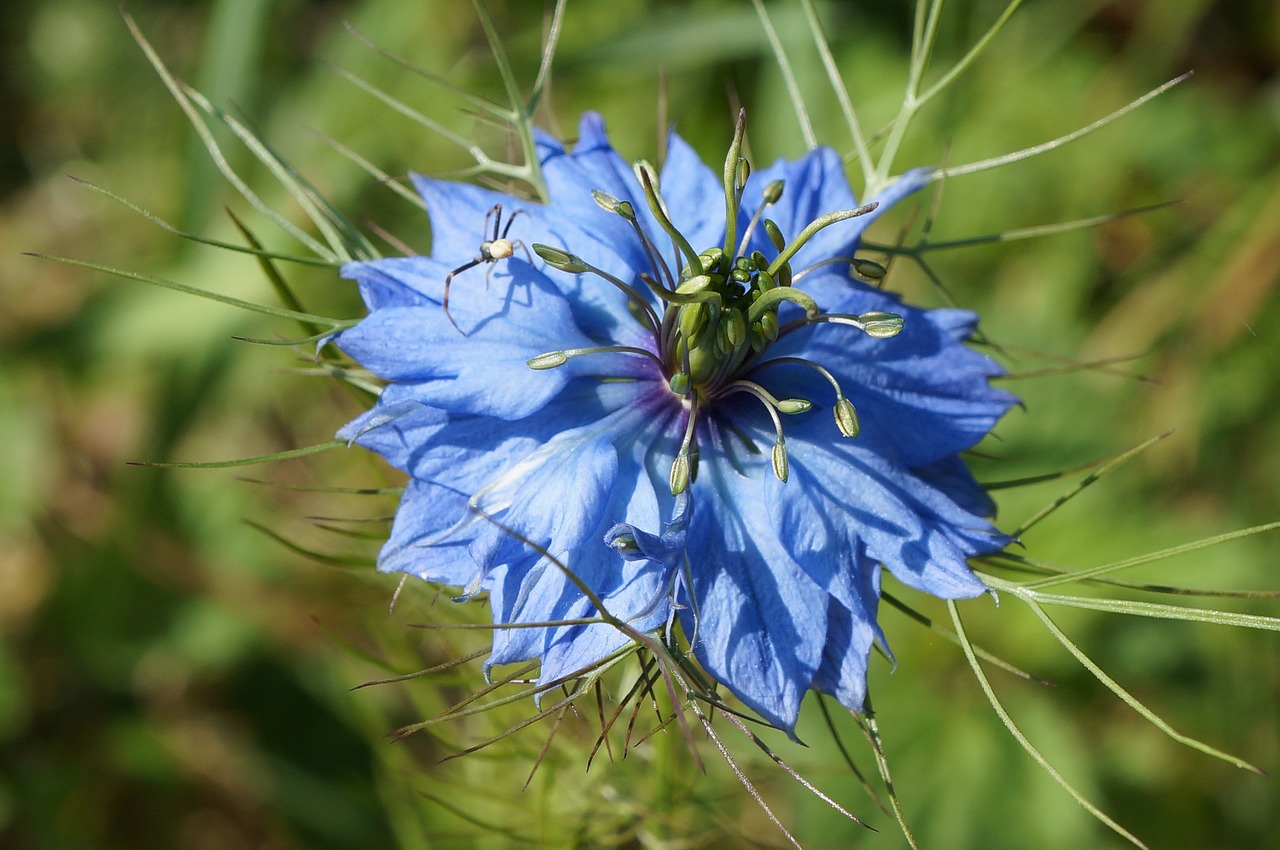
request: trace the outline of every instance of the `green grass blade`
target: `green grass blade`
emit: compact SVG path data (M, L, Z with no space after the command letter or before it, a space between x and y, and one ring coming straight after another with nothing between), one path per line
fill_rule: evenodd
M1108 598L1094 598L1045 593L1040 591L1028 590L1020 584L1000 580L987 576L988 584L1001 591L1048 605L1056 605L1081 609L1190 622L1198 622L1268 631L1280 631L1280 618L1210 609L1203 609Z
M312 455L334 449L347 447L347 442L339 439L315 445L263 455L223 461L187 462L127 461L128 465L172 469L208 469L225 468L285 460Z
M343 25L346 30L364 45L378 55L407 71L442 88L466 102L472 109L492 115L504 121L511 121L511 111L456 84L443 77L418 66L382 47L348 21L344 21Z
M317 255L334 263L338 262L339 257L280 214L258 196L231 167L218 143L196 108L186 94L190 89L173 76L130 15L122 10L123 17L134 38L174 99L187 117L217 168L243 198L282 229Z
M979 38L965 55L946 73L916 99L917 106L922 106L947 87L961 74L966 70L1002 29L1021 4L1023 0L1012 0L989 29Z
M290 540L277 532L251 520L244 520L246 525L262 533L285 548L310 560L329 566L348 568L373 569L376 565L376 559L366 556L344 555L336 555L321 552L304 547Z
M404 491L404 487L384 488L369 488L299 485L242 477L237 480L246 483L290 491L344 495L401 496Z
M215 106L201 94L189 86L184 86L186 96L202 110L225 125L272 174L298 204L329 245L331 252L343 261L368 258L375 254L362 234L291 167L252 129L229 113Z
M1024 603L1028 605L1059 643L1065 648L1101 683L1153 725L1177 742L1213 757L1260 775L1265 775L1263 771L1248 762L1212 747L1198 740L1178 732L1165 721L1134 697L1107 674L1060 629L1040 606L1032 600L1023 598Z
M967 637L955 601L948 600L947 605L967 660L989 703L1005 727L1019 744L1077 803L1101 823L1137 847L1150 850L1145 844L1086 798L1072 785L1057 770L1034 746L1016 725L999 700L986 677Z
M533 187L536 197L544 202L549 200L549 191L541 172L533 130L532 118L513 72L506 52L501 43L489 13L480 0L473 0L473 5L484 32L512 109L512 120L522 148L525 163L517 169L520 173L515 175L526 181Z
M889 800L893 815L908 846L914 850L920 849L906 820L892 777L888 760L868 694L865 704L865 714L861 716L854 714L855 719L871 747L880 777L885 786L887 796Z
M411 203L421 210L426 211L425 201L414 191L341 142L326 134L313 130L312 132L336 152L355 164L380 184L385 186Z
M882 591L881 596L883 601L915 622L927 628L958 646L962 645L959 638L953 631L942 626L889 593ZM979 646L975 645L974 651L981 659L1020 678L1047 686L1052 684L1048 681L1033 675L998 657Z
M872 182L874 175L874 166L868 145L848 91L831 51L820 20L813 5L813 0L801 0L810 31L832 88L835 93L853 141L855 156L862 170L864 186Z
M1057 497L1054 501L1031 516L1010 533L1011 537L1018 538L1041 521L1069 502L1082 492L1108 474L1156 444L1171 436L1171 431L1151 438L1103 463L1099 468L1082 479L1076 486Z
M1033 157L1050 151L1090 134L1124 116L1191 77L1193 72L1187 72L1159 86L1117 110L1082 128L1047 142L1004 155L959 166L939 168L932 176L932 180L946 179L992 169Z
M780 39L762 0L752 0L761 24L771 48L792 105L807 149L812 150L819 146L800 88Z
M167 232L190 241L225 250L304 265L335 268L339 265L336 261L315 257L308 257L283 254L258 248L249 248L245 246L204 237L177 227L164 220L147 209L112 191L84 179L71 175L66 175L72 181L107 197L117 202L139 214Z
M310 322L336 330L354 325L358 320L344 320L304 313L245 300L169 280L76 259L39 253L29 252L27 256L44 259L158 286L264 315L301 322Z
M341 77L383 103L399 114L461 148L481 167L487 169L497 165L483 150L479 145L458 134L418 111L379 87L343 68L331 65L330 68Z
M301 314L307 313L302 304L269 258L259 254L258 259L259 266L286 308ZM261 250L262 244L240 218L228 208L227 213L234 225L253 249ZM309 334L311 339L318 341L326 335L325 331L314 323L305 321L299 323L304 331Z
M550 86L552 64L562 29L564 12L567 6L567 0L557 0L547 25L546 34L538 71L526 107L526 115L534 116L546 89Z
M1039 590L1068 583L1094 578L1166 558L1215 546L1226 542L1280 529L1280 521L1278 521L1217 535L1096 567L1075 571L1059 576L1037 580L1023 585L1027 590Z

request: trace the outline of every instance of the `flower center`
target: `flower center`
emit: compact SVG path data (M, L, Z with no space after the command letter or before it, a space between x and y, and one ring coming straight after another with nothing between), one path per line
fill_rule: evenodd
M657 361L670 388L688 410L683 436L670 475L671 492L679 495L697 473L696 425L700 414L717 400L736 393L748 393L762 404L773 422L776 436L772 454L773 471L780 480L787 481L788 465L780 414L801 414L813 407L808 399L777 399L745 374L775 363L799 364L815 370L832 385L835 395L834 413L838 430L846 437L856 437L859 429L855 411L833 374L819 364L799 357L759 358L779 337L817 323L849 325L875 338L893 337L904 325L899 315L877 312L854 315L823 312L811 296L791 285L796 276L789 263L799 249L826 226L874 211L876 202L819 216L788 243L777 224L763 214L781 198L785 187L781 180L765 186L759 205L739 237L737 220L751 166L740 153L745 127L745 113L740 113L724 171L726 233L722 244L697 253L672 223L658 186L657 173L649 163L640 160L633 166L653 218L672 242L684 264L676 276L636 216L632 203L595 191L596 203L630 223L648 259L649 269L638 273L634 282L622 280L561 249L536 243L532 248L549 266L573 274L593 273L627 294L632 315L654 335L655 351L622 346L604 346L548 352L528 361L533 369L555 368L575 356L612 352L646 356ZM746 251L756 230L762 226L777 255L771 259L759 250ZM777 314L784 301L802 308L805 315L781 325ZM883 275L883 268L864 259L843 258L859 272L870 266ZM642 293L641 285L657 297L661 311Z

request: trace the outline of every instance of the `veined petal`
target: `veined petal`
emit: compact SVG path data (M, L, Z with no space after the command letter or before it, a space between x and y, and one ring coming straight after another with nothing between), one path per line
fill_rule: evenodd
M803 694L810 688L821 665L827 633L827 592L814 583L794 559L762 512L759 484L721 464L703 463L697 483L702 494L695 502L688 546L691 582L688 605L680 613L683 628L702 667L766 720L793 735Z
M467 550L469 539L466 535L448 535L455 518L465 516L466 498L463 494L432 482L412 480L407 485L396 513L391 534L378 556L378 570L386 572L406 572L422 579L465 589L478 581L479 569Z
M787 435L791 459L791 479L785 484L766 478L764 500L775 523L801 562L808 563L807 554L821 564L833 546L841 552L862 543L868 556L882 563L903 583L947 600L980 595L987 587L970 571L966 558L1000 550L1010 541L985 519L967 512L944 492L922 478L852 441L830 436L815 436L806 429L792 428Z
M814 682L814 689L832 695L843 705L857 711L862 709L866 695L866 681L870 651L877 642L887 652L886 640L876 618L880 592L880 566L864 556L843 573L844 580L849 586L847 591L829 598L827 612L828 631L821 664ZM842 602L842 597L854 600L853 604Z

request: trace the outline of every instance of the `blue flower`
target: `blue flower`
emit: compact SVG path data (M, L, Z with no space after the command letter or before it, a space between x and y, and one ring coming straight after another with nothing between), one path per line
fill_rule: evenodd
M986 589L965 562L1009 543L989 522L994 507L959 456L985 436L1016 399L988 385L999 366L964 345L977 317L960 310L921 310L850 276L862 230L885 208L928 183L929 170L908 172L868 206L858 209L837 154L826 149L752 173L738 153L741 123L721 179L674 133L660 176L644 163L631 167L610 147L600 116L586 114L573 150L542 136L539 153L550 201L543 205L463 184L413 177L431 215L433 255L350 263L342 273L358 283L370 315L335 339L340 348L388 383L375 407L339 434L380 454L410 477L379 567L462 588L464 598L486 591L495 624L539 624L496 631L488 666L537 659L543 684L579 674L633 643L634 633L597 621L596 601L634 632L670 634L676 621L701 667L769 722L793 733L802 697L812 688L858 711L863 705L869 651L885 639L876 620L882 565L904 584L945 599L977 596Z

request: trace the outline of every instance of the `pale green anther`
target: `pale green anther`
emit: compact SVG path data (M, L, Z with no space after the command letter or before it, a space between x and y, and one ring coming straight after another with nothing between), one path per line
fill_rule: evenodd
M704 268L712 268L718 264L723 256L723 250L717 247L713 247L706 250L699 255L704 261Z
M634 222L636 217L633 205L627 201L619 201L612 210L625 220L629 222Z
M762 193L763 199L764 205L772 205L782 198L785 182L781 180L769 182Z
M692 341L706 324L708 308L705 304L692 304L682 307L679 314L681 335L687 341Z
M878 281L885 277L887 273L887 269L882 265L873 261L860 258L855 258L851 264L851 269L852 273L868 281Z
M597 205L606 211L614 213L619 203L621 203L620 199L600 190L592 190L592 195Z
M751 281L751 273L742 269L736 268L730 274L730 278L740 283L746 284Z
M536 242L532 247L537 255L554 268L568 273L575 274L586 272L589 268L581 258L556 248Z
M751 172L751 166L749 161L743 157L739 157L737 163L734 185L736 194L740 196L743 193Z
M759 292L766 292L776 287L774 279L767 271L762 270L757 273L755 289Z
M766 313L760 318L759 324L765 339L770 343L776 340L779 332L779 324L775 313Z
M844 437L856 438L860 431L860 427L854 406L846 397L842 396L836 400L834 411L835 419L839 430Z
M715 341L715 347L717 355L721 357L728 355L734 351L736 347L729 339L729 328L731 323L722 311L721 318L722 320L716 328Z
M879 206L879 202L871 202L856 208L837 211L821 216L811 222L801 232L785 249L781 249L778 257L773 260L769 267L771 273L777 274L778 270L787 264L794 255L798 251L815 235L823 229L833 224L873 212Z
M704 342L689 350L689 370L691 382L696 386L702 385L715 371L719 363L719 359L725 352L717 352L716 347L723 331L721 327L717 327L715 335L711 336L710 331L704 331L704 338L715 340L710 344Z
M747 330L747 322L741 310L730 308L727 312L726 337L729 344L735 349L746 340Z
M779 400L776 406L779 412L790 415L804 413L808 412L812 407L812 403L807 400L798 398L791 398Z
M782 251L785 246L785 240L777 224L770 219L763 220L763 226L771 242L774 246L776 250Z
M671 468L669 483L672 496L678 495L688 488L690 477L690 465L688 455L682 452L676 456Z
M774 474L781 482L786 483L789 475L789 462L784 440L780 434L773 447L772 454L772 465Z
M681 295L693 295L705 290L712 282L712 278L708 275L704 274L700 274L688 279L677 288L676 292Z
M871 337L878 339L886 339L897 335L903 329L904 321L902 317L896 314L881 312L868 312L858 316L858 321L862 323L864 332Z
M528 367L535 370L546 370L558 367L565 364L569 358L564 351L554 351L539 355L527 361Z
M675 394L681 396L687 395L691 386L690 377L686 372L677 372L670 377L668 382L670 390Z

